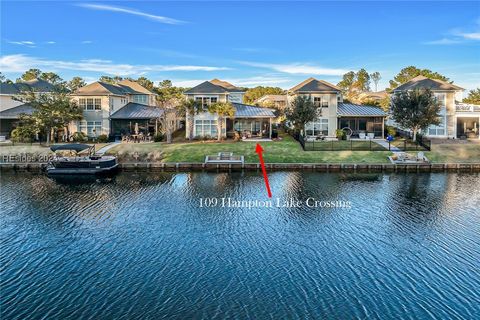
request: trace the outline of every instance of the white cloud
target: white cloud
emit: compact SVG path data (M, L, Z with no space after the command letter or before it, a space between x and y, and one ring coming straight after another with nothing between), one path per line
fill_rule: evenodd
M442 39L430 41L425 42L422 44L431 45L450 45L460 43L460 41L458 40L450 39L446 38L442 38Z
M45 43L50 44L54 44L57 42L53 41L48 41Z
M326 68L309 64L298 63L284 64L275 64L261 63L244 61L239 63L250 66L255 67L270 69L275 71L289 74L308 75L316 75L339 76L344 74L349 71L345 69Z
M35 42L31 41L7 41L8 43L13 44L24 46L30 47L33 48L35 47Z
M464 39L473 40L480 40L480 32L474 32L470 33L459 33L458 35L464 38Z
M93 43L93 42L89 40L85 40L80 43L85 44L89 44Z
M141 75L150 72L175 71L209 71L228 70L229 68L223 67L188 65L143 65L121 64L117 64L109 60L94 59L75 61L49 60L30 56L22 54L0 56L0 69L4 72L23 72L31 68L37 68L55 71L56 70L69 70L95 72L122 76Z
M117 12L129 14L138 16L150 19L159 22L167 24L182 24L186 22L175 19L143 12L135 9L133 9L101 4L97 4L81 3L83 4L78 4L78 6L89 9L96 10L104 11Z

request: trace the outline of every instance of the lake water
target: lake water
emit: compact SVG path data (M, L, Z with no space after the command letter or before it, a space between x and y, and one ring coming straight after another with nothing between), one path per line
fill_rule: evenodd
M41 175L3 174L1 178L0 246L1 258L0 300L2 319L156 319L163 318L200 319L249 318L253 319L284 318L480 319L480 174L373 174L367 175L278 172L269 174L273 195L284 207L262 207L267 199L263 178L257 173L199 173L121 174L111 180L85 181L55 181ZM222 207L222 198L230 198L232 204L244 206L235 208Z

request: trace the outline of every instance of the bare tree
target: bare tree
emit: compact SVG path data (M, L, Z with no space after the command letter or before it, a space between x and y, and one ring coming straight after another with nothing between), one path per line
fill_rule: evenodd
M378 84L381 79L381 76L379 72L374 72L370 75L370 79L374 82L375 88L375 92L378 92Z

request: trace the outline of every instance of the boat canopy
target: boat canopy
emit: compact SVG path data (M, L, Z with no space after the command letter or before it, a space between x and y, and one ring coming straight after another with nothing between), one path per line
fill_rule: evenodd
M53 152L65 150L72 150L78 153L84 150L92 148L93 146L85 144L65 144L63 145L54 145L50 148Z

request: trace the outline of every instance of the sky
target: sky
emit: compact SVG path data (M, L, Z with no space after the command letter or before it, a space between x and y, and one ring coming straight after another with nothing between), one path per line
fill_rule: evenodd
M169 78L176 85L190 87L206 80L217 78L231 82L235 85L248 87L260 85L289 88L309 77L337 83L345 72L364 68L371 73L378 70L382 77L378 90L384 89L390 80L404 67L411 65L440 72L467 90L480 87L480 2L437 2L433 1L413 2L369 2L365 1L309 2L230 2L91 1L1 1L0 44L0 71L13 81L29 68L56 72L66 80L78 75L90 82L97 80L101 75L117 75L135 78L144 76L156 82Z

